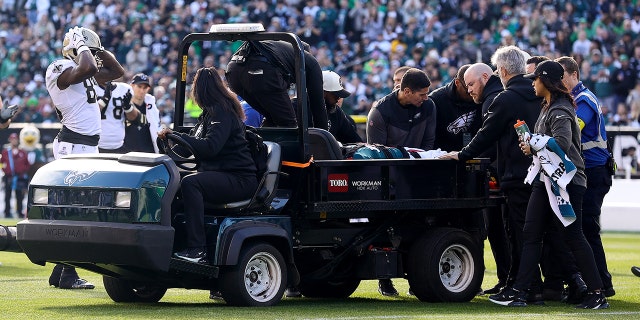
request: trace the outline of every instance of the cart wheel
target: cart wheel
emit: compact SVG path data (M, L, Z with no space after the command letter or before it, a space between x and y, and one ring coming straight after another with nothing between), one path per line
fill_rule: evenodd
M408 260L408 281L413 292L419 300L430 302L467 302L473 299L479 290L483 279L482 261L483 257L476 243L468 233L457 229L445 228L438 228L431 231L412 246Z
M221 290L223 297L228 304L236 306L270 306L279 302L282 298L287 282L287 272L283 256L277 249L270 245L266 244L252 244L242 250L238 265L233 267L222 275L221 280Z
M132 281L115 278L107 276L103 276L103 282L106 292L113 301L118 302L137 302L154 303L160 301L168 289L165 287L155 285L151 285L147 283L136 283Z
M339 281L309 281L301 280L299 288L302 295L311 298L347 298L352 294L353 294L358 287L361 281L360 279L346 279Z

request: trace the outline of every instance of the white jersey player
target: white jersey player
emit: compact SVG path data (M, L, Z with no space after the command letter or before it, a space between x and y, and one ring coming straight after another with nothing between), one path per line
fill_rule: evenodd
M84 27L76 27L69 30L64 39L62 53L65 59L55 60L46 70L46 86L63 126L62 130L54 140L53 149L55 158L74 153L97 153L99 137L101 130L101 118L96 89L98 80L108 81L121 76L125 71L112 54L104 50L96 33Z
M98 102L101 108L101 117L102 131L98 146L101 153L124 153L128 151L124 148L125 128L125 120L134 121L141 117L141 113L131 103L132 94L133 90L129 84L121 82L108 82L104 88L100 87L97 88L98 94L101 97Z
M99 137L101 129L100 111L98 105L96 89L98 82L103 83L120 77L124 74L124 70L112 53L104 50L97 34L91 30L83 27L73 27L66 33L63 42L62 54L64 59L56 60L46 70L46 86L63 126L53 143L54 157L57 159L67 154L88 153L97 153ZM54 268L49 278L49 284L62 289L94 289L94 285L79 277L74 267L58 264Z

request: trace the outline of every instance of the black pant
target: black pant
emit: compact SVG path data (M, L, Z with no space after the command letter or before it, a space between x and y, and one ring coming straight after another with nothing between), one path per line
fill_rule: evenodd
M584 196L582 209L583 215L582 226L584 235L592 249L596 263L604 288L608 288L612 287L612 277L608 270L605 253L603 247L600 233L601 229L600 222L601 209L604 197L609 191L612 184L612 178L605 165L596 167L589 168L584 171L587 176L587 188Z
M3 176L3 180L5 191L5 217L11 217L11 201L12 191L15 191L16 205L16 209L18 217L23 217L23 202L25 190L28 182L27 178L17 178L14 186L14 177L5 175Z
M226 172L210 171L204 171L191 174L184 177L181 181L182 195L184 202L185 218L187 237L187 246L193 248L200 248L206 246L206 239L204 221L204 200L210 203L227 203L249 199L254 193L257 188L258 183L255 175L250 174L240 175Z
M485 212L485 219L487 227L487 236L496 265L497 275L499 284L504 286L507 282L511 261L510 245L507 237L502 207L501 205L500 207L487 209Z
M229 62L226 75L230 88L237 94L241 96L248 104L265 117L263 126L292 127L297 127L296 115L294 111L288 94L289 84L284 78L281 70L267 62L250 56L245 63Z
M503 191L507 199L506 229L510 241L511 253L511 265L509 273L508 284L513 285L520 267L524 237L523 232L525 224L525 220L527 207L531 194L532 187L523 183L518 187L505 188ZM534 276L535 280L535 286L541 287L541 280L538 268Z
M539 270L538 265L541 257L543 238L546 231L555 229L560 231L564 239L571 251L587 285L589 292L603 287L598 273L592 251L582 231L582 200L586 188L570 183L567 188L571 203L577 219L565 228L551 208L545 185L542 181L535 181L528 206L523 234L524 244L522 250L521 262L513 288L521 290L529 290Z

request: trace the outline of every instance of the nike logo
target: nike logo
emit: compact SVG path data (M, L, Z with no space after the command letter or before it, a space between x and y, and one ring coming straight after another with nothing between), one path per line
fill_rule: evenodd
M557 114L556 119L559 119L565 116L562 115L558 115Z
M210 124L213 125L218 124L221 122L216 122L212 121Z

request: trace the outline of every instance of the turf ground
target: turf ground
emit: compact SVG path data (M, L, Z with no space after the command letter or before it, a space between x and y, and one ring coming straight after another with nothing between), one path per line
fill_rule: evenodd
M377 293L377 281L364 281L348 300L324 300L303 298L295 299L285 298L277 306L266 308L244 308L228 307L222 301L208 300L208 292L198 290L170 289L158 304L122 304L113 302L106 294L99 275L85 271L79 270L81 276L96 284L96 289L80 291L55 289L46 285L52 266L35 266L21 253L0 252L0 317L4 319L220 319L419 319L596 319L640 319L640 279L630 273L631 265L640 265L640 233L604 233L603 237L610 270L614 278L614 284L617 294L610 299L611 308L604 310L577 310L565 304L549 302L544 306L531 306L524 308L509 308L496 305L488 301L486 296L479 296L468 303L451 304L445 303L423 303L406 294L409 285L402 279L395 279L394 283L401 295L393 298L383 297ZM487 267L483 287L490 288L496 283L495 268L490 251L486 250L485 257ZM1 225L14 225L16 220L0 220Z

